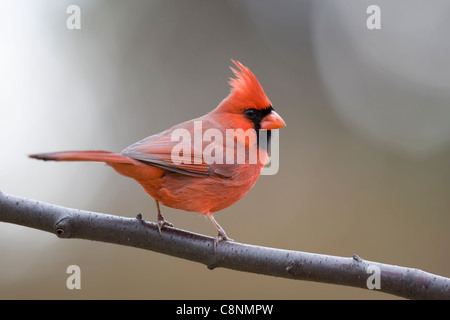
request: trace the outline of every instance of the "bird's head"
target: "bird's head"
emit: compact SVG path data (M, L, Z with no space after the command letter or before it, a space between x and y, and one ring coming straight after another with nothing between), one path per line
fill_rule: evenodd
M230 78L229 83L231 87L231 92L219 105L215 111L219 111L226 119L232 128L237 129L237 128L245 130L253 128L257 131L264 129L268 130L277 129L286 125L283 119L275 112L271 102L267 97L262 87L257 79L251 71L240 62L231 60L239 70L232 67L231 68L236 78Z

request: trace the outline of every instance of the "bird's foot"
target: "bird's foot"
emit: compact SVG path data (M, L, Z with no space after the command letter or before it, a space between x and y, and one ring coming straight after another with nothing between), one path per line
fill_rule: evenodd
M220 230L218 234L214 239L214 252L216 252L216 248L219 242L224 241L234 241L234 240L228 237L225 232L220 232Z
M167 221L160 215L159 217L158 215L158 220L157 224L158 226L158 230L161 236L162 236L161 228L162 230L162 228L168 226L168 227L172 227L175 226L171 223ZM137 220L145 224L145 220L143 218L141 213L138 213L136 217Z
M162 217L158 217L158 229L161 236L162 236L161 230L162 228L167 226L169 227L173 227L174 225L166 220L161 216Z

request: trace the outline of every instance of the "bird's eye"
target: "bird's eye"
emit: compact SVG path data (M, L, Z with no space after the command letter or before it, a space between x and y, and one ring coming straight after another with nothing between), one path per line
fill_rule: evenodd
M256 114L256 111L253 109L249 109L245 110L244 114L245 114L247 118L251 119L255 118Z

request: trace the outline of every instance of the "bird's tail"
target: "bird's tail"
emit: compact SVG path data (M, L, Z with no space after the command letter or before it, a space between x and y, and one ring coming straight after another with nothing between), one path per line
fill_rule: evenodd
M126 157L119 153L115 153L104 151L66 151L64 152L54 152L50 153L34 154L28 156L31 158L38 159L46 161L50 160L55 161L92 161L96 162L117 163L130 163L130 158Z

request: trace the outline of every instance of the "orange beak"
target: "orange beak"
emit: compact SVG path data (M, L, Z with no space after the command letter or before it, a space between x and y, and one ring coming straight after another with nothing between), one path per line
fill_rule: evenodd
M282 118L273 110L266 116L265 116L261 122L261 129L271 130L273 129L277 129L286 126L286 124Z

